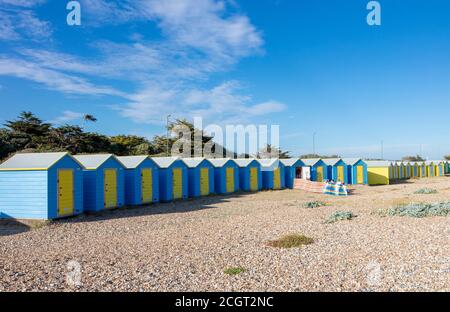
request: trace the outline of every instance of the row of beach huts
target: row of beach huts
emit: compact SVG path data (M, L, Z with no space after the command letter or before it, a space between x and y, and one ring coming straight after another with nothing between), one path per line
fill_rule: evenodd
M390 181L414 177L439 176L448 173L448 163L440 162L407 163L403 162L371 162L356 158L332 159L239 159L223 158L219 159L133 156L117 157L111 154L89 155L71 155L67 153L24 153L13 156L0 165L0 218L33 219L54 219L76 215L85 212L94 212L126 206L137 206L160 202L167 202L216 194L227 194L241 191L248 192L293 188L295 179L303 179L320 182L330 180L339 181L346 184L389 184Z

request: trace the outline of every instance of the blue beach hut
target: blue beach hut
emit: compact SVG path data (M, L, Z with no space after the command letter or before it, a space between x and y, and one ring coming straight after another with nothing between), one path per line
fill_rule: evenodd
M49 220L83 213L83 166L67 153L61 153L32 153L16 154L0 165L0 218L33 219Z
M426 177L433 177L435 176L435 172L434 163L433 161L427 161L425 162L427 173Z
M323 160L318 158L314 158L316 159L302 159L302 160L305 165L306 166L310 167L310 171L311 181L322 182L323 182L329 179L328 174L328 170L327 166Z
M239 168L237 164L233 160L229 158L218 158L214 159L208 159L214 167L215 177L215 193L220 194L234 193L239 190Z
M405 167L403 162L402 161L398 161L397 163L398 177L399 180L404 179L405 179Z
M262 178L261 165L256 159L244 158L242 159L234 159L234 163L235 162L239 168L239 184L241 191L252 192L258 191L262 189Z
M349 170L347 169L347 165L342 159L338 158L334 158L330 159L323 159L324 163L328 166L327 171L328 179L331 180L338 181L347 184L348 182L348 175L345 173Z
M343 161L347 164L348 172L348 184L359 185L357 184L363 185L367 185L368 183L368 167L366 162L359 158L344 158Z
M127 156L117 157L120 162L125 166L125 205L144 205L159 202L159 169L155 162L147 156L143 155L144 156Z
M84 166L83 175L83 193L84 211L94 212L109 209L118 208L125 205L125 168L121 162L112 154L94 154L92 155L77 155L73 156L76 160Z
M284 172L285 170L285 184L286 188L294 189L293 188L295 179L301 179L302 177L302 169L305 165L301 159L297 158L291 158L289 159L280 159L280 161L285 167Z
M420 177L427 177L427 168L426 163L425 161L421 161L419 167Z
M176 200L184 199L188 198L188 169L185 163L178 157L155 157L151 159L159 166L159 181L160 201L165 202Z
M273 159L258 159L258 161L261 165L262 174L263 182L263 189L268 190L279 190L285 188L285 167L278 158Z
M202 196L206 196L214 193L214 168L208 160L204 158L184 158L183 161L188 168L189 192L189 197L193 198Z

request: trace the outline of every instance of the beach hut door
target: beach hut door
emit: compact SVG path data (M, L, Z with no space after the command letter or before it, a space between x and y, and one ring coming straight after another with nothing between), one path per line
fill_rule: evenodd
M152 169L148 168L144 168L146 169L142 169L141 173L142 197L141 199L143 204L150 203L152 202L153 196Z
M173 194L173 198L176 199L181 199L182 197L182 169L180 168L174 168L173 171Z
M323 182L323 167L317 167L317 182Z
M257 191L258 189L258 173L257 168L250 168L250 187L251 191Z
M337 180L344 183L345 182L344 177L344 167L342 166L338 166L337 169Z
M104 172L104 207L107 208L112 208L117 207L117 173L115 169L105 169Z
M363 170L363 166L357 166L357 184L363 184L364 182Z
M235 187L234 182L234 168L226 168L226 192L229 193L234 192Z
M69 170L63 169L65 170L58 170L58 216L61 216L73 214L74 208L74 177L73 170Z
M201 168L200 173L200 192L202 196L208 195L209 193L209 168Z
M281 189L281 181L280 172L280 168L276 168L273 173L274 182L273 180L274 185L274 189Z

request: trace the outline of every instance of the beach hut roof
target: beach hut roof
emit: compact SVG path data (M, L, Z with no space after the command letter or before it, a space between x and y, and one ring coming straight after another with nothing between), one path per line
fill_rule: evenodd
M15 169L28 170L47 170L49 169L60 160L67 155L73 158L66 152L58 152L54 153L18 153L13 156L0 165L0 170L11 170Z
M370 167L389 167L391 163L388 161L366 161L366 162L369 168Z
M297 158L290 158L288 159L280 159L280 162L286 166L292 166L301 159Z
M312 158L310 159L301 159L302 161L305 165L306 166L313 166L322 159L318 158Z
M208 159L213 166L216 167L223 167L227 162L231 160L231 158L217 158L213 159Z
M116 158L128 169L134 169L136 168L147 159L149 159L149 157L145 155L140 155L142 156L121 156Z
M197 157L193 158L183 158L182 161L190 168L194 168L198 166L201 162L205 160L205 158L200 157Z
M425 164L428 165L434 164L434 161L430 160L429 161L425 161Z
M178 157L153 157L155 158L150 158L161 168L168 168L176 161L181 159Z
M270 168L277 167L280 160L278 158L274 158L272 159L258 159L258 161L264 169L265 168Z
M98 168L110 158L114 158L119 161L118 162L122 164L113 154L94 154L90 155L74 155L73 157L87 169L96 169Z
M322 159L325 163L325 164L329 166L333 166L337 164L340 160L343 160L340 158L331 158L327 159Z
M254 161L257 159L251 158L241 158L239 159L233 159L236 164L240 167L246 167Z
M361 158L344 158L343 161L349 165L353 165L352 166L356 164L358 162L362 160Z

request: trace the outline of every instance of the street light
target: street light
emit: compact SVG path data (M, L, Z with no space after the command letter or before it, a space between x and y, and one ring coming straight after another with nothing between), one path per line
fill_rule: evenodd
M167 114L166 121L166 128L167 132L166 137L166 155L168 158L169 154L169 120L171 116L170 113L168 116Z

